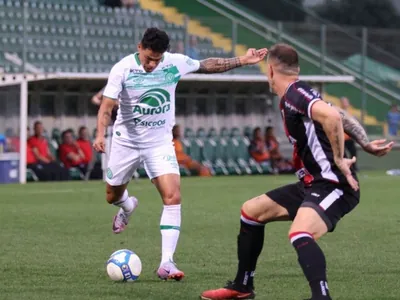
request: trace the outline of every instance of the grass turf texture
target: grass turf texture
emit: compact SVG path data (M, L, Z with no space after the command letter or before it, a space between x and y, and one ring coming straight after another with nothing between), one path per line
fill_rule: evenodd
M186 178L182 179L182 192L184 200L181 238L175 258L180 268L186 272L186 278L181 282L162 282L157 279L155 273L160 257L160 244L159 221L161 206L157 192L147 180L130 183L129 191L140 199L140 203L126 231L119 235L112 235L111 224L116 208L108 205L104 199L104 185L100 182L75 182L0 186L0 300L28 299L32 300L59 299L97 299L101 300L144 299L160 300L167 299L197 299L202 290L221 287L227 279L234 279L236 267L236 240L239 224L239 211L243 201L273 188L294 181L292 176L258 176L252 177ZM327 257L330 286L334 299L347 300L372 300L400 299L399 284L400 270L398 266L400 242L398 238L400 217L399 178L386 176L381 172L361 174L362 201L358 208L340 222L335 232L321 239L319 243ZM287 234L289 223L267 224L264 250L260 257L256 278L257 299L302 299L309 296L308 286L297 263L296 255L288 241ZM111 252L124 248L131 249L139 255L143 264L143 271L138 282L123 284L111 282L106 274L104 265Z

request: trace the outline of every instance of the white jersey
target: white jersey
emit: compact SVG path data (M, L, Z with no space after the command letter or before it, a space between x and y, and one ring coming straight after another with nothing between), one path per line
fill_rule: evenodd
M182 76L188 73L198 71L200 62L181 54L174 54L166 52L156 69L150 73L146 73L141 64L137 53L127 56L112 67L103 95L111 99L119 100L119 107L117 117L114 126L113 138L117 139L119 143L139 148L146 148L158 146L167 143L172 144L172 129L175 124L175 90L179 80Z

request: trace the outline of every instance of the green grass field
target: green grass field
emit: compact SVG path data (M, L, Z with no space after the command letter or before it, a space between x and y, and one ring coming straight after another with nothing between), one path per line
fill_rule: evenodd
M157 300L170 299L197 299L203 290L220 287L229 279L233 279L236 268L236 238L239 225L240 207L244 200L278 186L293 181L293 176L258 176L252 177L186 178L182 180L183 214L181 238L175 259L186 274L183 282L160 282L154 274L160 259L160 243L159 222L161 203L158 194L149 181L132 182L129 191L140 199L140 203L127 230L120 235L112 235L111 222L116 209L104 201L104 184L100 182L75 182L0 186L0 300L26 299L33 300L58 299L98 300L147 299ZM323 238L320 243L327 257L330 286L334 299L349 300L373 300L400 299L400 215L399 178L385 176L383 172L360 174L362 200L358 208L340 222L335 232ZM267 226L265 246L260 258L256 278L257 299L299 300L309 296L308 286L297 263L297 258L287 239L288 223L275 223ZM105 261L112 252L123 247L134 250L142 258L143 272L138 282L125 284L114 283L109 280L105 271Z

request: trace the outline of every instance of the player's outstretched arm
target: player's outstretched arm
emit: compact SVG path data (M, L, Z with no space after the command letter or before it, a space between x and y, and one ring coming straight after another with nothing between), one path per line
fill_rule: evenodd
M383 156L390 152L395 142L386 143L386 139L372 141L370 142L367 134L365 130L362 125L358 121L358 120L350 115L345 111L339 107L335 107L338 112L340 113L342 120L344 131L354 140L367 152L373 155L378 156Z
M246 55L232 58L211 58L205 59L200 61L200 67L196 73L201 73L205 74L226 72L232 69L247 65L256 64L263 60L268 52L266 48L256 50L252 48L247 51Z

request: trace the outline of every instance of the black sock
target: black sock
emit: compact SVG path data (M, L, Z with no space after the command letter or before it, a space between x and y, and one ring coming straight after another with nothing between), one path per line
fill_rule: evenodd
M244 218L242 213L241 225L240 232L238 236L238 257L239 261L237 274L235 279L235 283L241 286L249 287L250 289L254 289L254 285L253 280L257 262L258 257L262 251L264 240L264 224Z
M327 282L326 269L326 262L324 253L309 233L303 232L296 232L290 235L291 242L298 255L298 261L309 283L312 293L312 299L325 300L331 299L329 293Z

